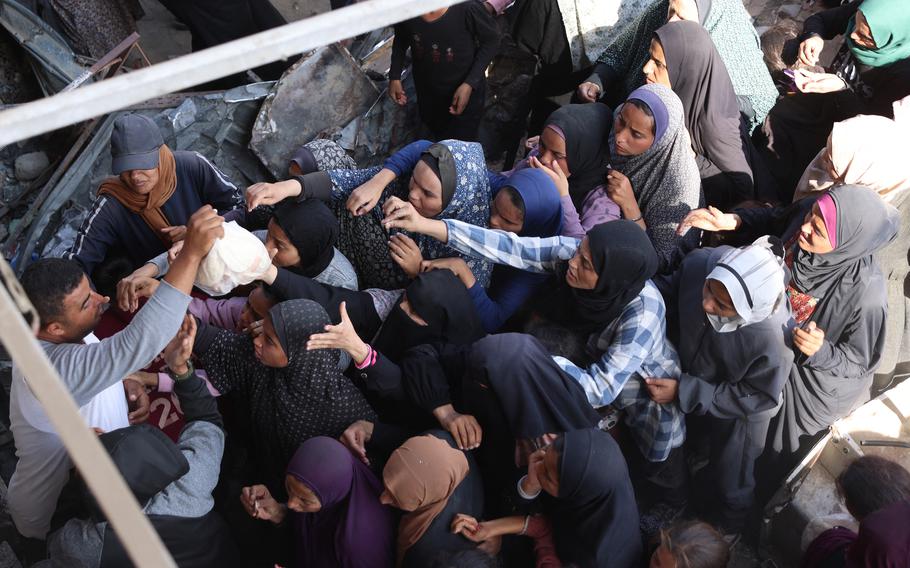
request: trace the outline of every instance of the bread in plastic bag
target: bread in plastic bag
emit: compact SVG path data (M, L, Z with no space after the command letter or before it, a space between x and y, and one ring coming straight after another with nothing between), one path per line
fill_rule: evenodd
M264 244L256 236L239 226L234 220L224 224L224 236L216 240L212 248L200 264L195 283L198 288L212 296L221 296L242 285L248 284L261 277L271 264L270 256Z

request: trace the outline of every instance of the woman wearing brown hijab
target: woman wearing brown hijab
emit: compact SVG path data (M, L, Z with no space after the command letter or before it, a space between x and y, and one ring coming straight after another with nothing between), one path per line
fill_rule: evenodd
M476 544L449 531L452 521L458 512L481 518L483 511L483 491L479 471L471 456L455 448L454 442L449 434L435 429L421 436L412 437L392 453L383 470L384 491L380 496L380 502L404 510L399 527L397 545L397 564L399 568L422 567L431 565L433 560L441 554L474 548Z

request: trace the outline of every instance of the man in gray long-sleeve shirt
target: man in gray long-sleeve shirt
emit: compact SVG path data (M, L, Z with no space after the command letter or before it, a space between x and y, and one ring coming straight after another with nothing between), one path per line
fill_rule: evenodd
M28 269L23 277L24 286L41 319L38 340L78 405L85 406L107 389L149 364L177 332L190 301L189 295L201 260L207 253L216 239L223 235L223 219L209 206L204 206L189 219L184 248L155 294L124 330L102 341L88 344L83 341L97 324L109 299L93 291L85 274L72 273L73 265L54 265L55 270L48 274L49 263L74 263L58 259L40 261ZM15 525L24 537L43 540L49 529L59 495L67 481L72 465L63 445L29 386L28 380L17 371L12 387L10 417L19 460L9 486L8 506Z

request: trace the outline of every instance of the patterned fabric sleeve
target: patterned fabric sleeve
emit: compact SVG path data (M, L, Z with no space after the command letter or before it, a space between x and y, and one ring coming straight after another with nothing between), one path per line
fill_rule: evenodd
M354 190L374 177L382 168L377 166L365 169L350 169L334 170L327 172L332 182L332 197L336 200L347 199Z
M226 394L231 391L236 390L247 393L250 382L256 380L261 373L261 368L252 353L252 343L247 335L225 330L217 330L204 353L198 353L201 357L210 382L222 394ZM200 326L206 326L205 322L200 322Z
M513 233L496 230L486 229L455 220L444 220L447 226L449 247L461 253L524 270L543 273L554 272L559 263L567 261L573 257L580 243L579 239L559 236L546 238L530 237L520 237Z

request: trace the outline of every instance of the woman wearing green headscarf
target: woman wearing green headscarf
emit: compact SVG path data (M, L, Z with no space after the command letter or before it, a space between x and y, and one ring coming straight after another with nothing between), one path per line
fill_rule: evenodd
M806 167L825 144L834 124L860 114L871 114L892 117L892 103L910 94L910 4L905 0L862 0L817 13L806 20L799 50L799 61L805 65L816 65L825 41L844 35L844 43L826 72L795 71L795 95L782 98L771 111L761 133L757 133L755 142L765 158L770 170L778 177L779 186L790 194L780 196L787 201Z

